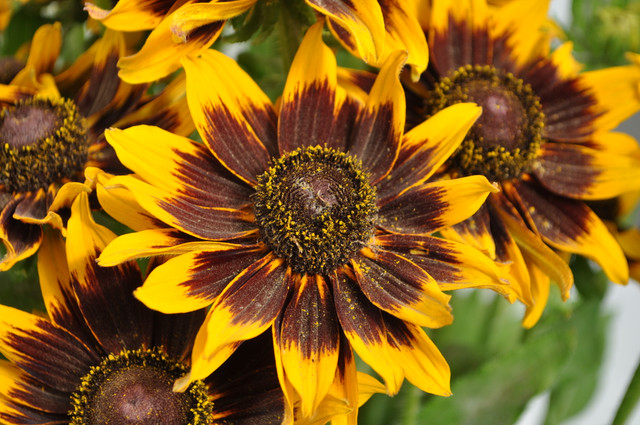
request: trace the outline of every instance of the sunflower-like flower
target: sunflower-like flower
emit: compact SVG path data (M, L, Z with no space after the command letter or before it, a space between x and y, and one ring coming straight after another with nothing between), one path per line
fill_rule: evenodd
M132 291L143 282L140 271L135 261L110 268L99 267L95 260L115 234L94 222L89 210L88 195L82 192L73 203L66 243L53 232L48 232L38 256L38 268L43 296L49 317L31 314L6 306L0 306L0 351L9 359L0 361L0 421L4 424L51 423L80 425L87 424L204 424L223 423L246 424L280 424L284 417L284 401L277 374L270 335L266 334L241 346L224 364L208 377L194 382L182 393L172 392L173 381L188 370L194 335L205 318L206 311L200 310L178 315L167 315L148 309L134 297Z
M619 246L602 222L584 202L589 200L608 198L640 187L640 161L618 153L616 147L625 136L610 130L640 108L637 86L640 81L640 69L631 65L581 73L571 54L571 43L565 43L550 54L550 34L539 30L546 20L548 1L535 2L515 0L489 13L485 1L443 1L432 4L429 24L425 29L430 47L430 66L415 85L407 78L408 120L416 124L454 103L472 101L483 107L483 114L472 128L459 150L446 165L446 175L452 177L479 174L499 183L501 191L490 195L484 206L468 220L456 225L446 235L468 241L499 261L511 264L512 283L519 296L528 306L523 325L530 328L538 321L546 303L551 278L559 285L563 297L568 297L573 280L570 270L555 250L583 255L598 262L612 281L625 284L628 278L627 264Z
M234 61L214 50L184 61L187 83L187 101L204 145L146 125L120 130L107 130L106 135L122 162L136 175L114 177L107 182L103 192L127 190L138 204L170 228L150 229L120 236L105 249L98 262L106 266L139 256L174 255L151 273L135 295L149 307L170 314L212 306L196 338L190 373L176 383L178 389L210 373L242 343L272 328L280 379L289 405L300 400L300 418L310 417L328 392L356 405L354 350L383 377L389 394L396 394L405 376L422 390L441 395L449 395L449 366L421 327L447 326L452 319L445 289L482 286L504 288L497 265L468 246L434 237L429 234L470 216L495 188L481 175L434 183L424 183L456 147L481 111L473 104L454 105L403 136L405 101L398 74L406 55L399 51L384 65L368 99L363 104L338 85L335 55L322 43L322 21L309 29L295 58L277 112L265 94ZM112 198L98 197L108 212ZM348 419L355 423L356 410Z
M0 261L0 270L5 270L37 251L43 236L41 226L47 224L64 230L64 224L70 204L79 191L89 190L82 183L85 166L97 166L116 173L125 171L103 136L104 128L112 126L125 126L143 123L157 124L180 134L189 134L195 129L186 109L183 81L177 81L166 87L159 95L153 97L143 94L148 86L134 86L123 83L117 77L117 59L125 53L125 41L123 35L109 30L65 71L55 77L50 73L61 49L60 24L52 24L38 28L31 44L31 52L24 67L12 73L9 83L0 85L0 164L0 239L6 247L6 255Z
M188 55L195 55L211 46L220 34L226 21L247 11L256 4L256 0L243 0L200 2L178 2L121 0L110 10L105 10L90 2L85 3L85 8L91 17L100 20L107 28L123 31L153 30L139 52L120 61L120 75L126 82L135 83L153 81L163 77L178 69L182 58ZM399 49L409 51L408 63L413 69L416 77L427 67L428 56L426 41L413 12L413 1L383 2L376 0L359 0L355 2L342 0L306 0L307 5L325 16L334 35L352 52L374 66L380 66L392 52ZM295 7L282 2L275 7Z

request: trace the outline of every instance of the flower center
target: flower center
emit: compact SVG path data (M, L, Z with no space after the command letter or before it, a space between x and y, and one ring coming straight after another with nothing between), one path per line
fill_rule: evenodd
M539 100L534 94L530 86L510 73L501 72L490 66L461 67L449 77L442 78L433 91L433 96L426 100L427 115L431 115L448 106L462 102L475 102L483 108L482 115L472 127L459 149L452 159L452 163L462 175L483 174L491 181L503 181L518 177L526 171L537 154L542 141L542 132L544 117Z
M146 350L126 351L118 355L111 355L105 358L99 366L92 367L89 373L83 377L80 387L72 396L72 409L69 413L71 418L70 425L89 425L108 424L131 425L155 425L160 423L170 425L207 425L212 423L211 416L213 403L209 400L205 384L200 381L193 382L186 391L180 393L172 391L173 382L187 371L187 368L179 363L170 361L161 351L157 350Z
M56 99L32 98L27 100L19 101L13 106L3 108L0 114L0 162L4 166L0 172L0 183L7 192L19 191L24 192L45 188L56 181L79 178L87 160L88 150L88 140L85 126L73 101L65 99Z
M259 178L254 207L257 222L264 242L296 272L310 274L327 273L342 265L369 240L372 235L377 214L375 190L369 182L369 176L362 168L361 162L355 157L330 149L319 147L305 147L283 155Z

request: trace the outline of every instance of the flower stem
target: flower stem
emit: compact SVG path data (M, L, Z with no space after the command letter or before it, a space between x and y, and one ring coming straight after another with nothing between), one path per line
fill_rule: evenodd
M627 388L627 390L621 402L614 419L611 425L624 425L640 399L640 360L634 374Z
M418 414L420 410L422 395L423 397L423 392L418 387L411 385L406 394L405 399L403 416L401 424L404 425L418 425Z

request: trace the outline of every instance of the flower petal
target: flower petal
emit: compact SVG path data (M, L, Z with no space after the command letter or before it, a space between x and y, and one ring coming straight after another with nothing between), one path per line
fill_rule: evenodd
M278 125L278 146L281 154L292 151L299 147L306 146L325 146L344 150L346 140L332 140L331 135L333 128L336 124L339 111L336 107L336 89L337 81L336 60L334 54L322 41L322 34L323 22L318 22L308 30L296 54L290 69L282 97Z
M626 155L620 155L573 144L548 143L544 145L541 152L534 165L533 172L544 187L554 193L575 199L594 200L614 197L628 191L640 189L640 160Z
M223 20L204 25L196 31L191 33L188 41L175 40L175 36L171 30L172 15L168 15L162 21L150 34L142 48L136 54L121 58L118 64L120 70L119 75L121 79L130 84L138 84L158 80L170 74L180 68L180 60L191 55L196 55L203 52L211 46L221 33L224 24Z
M157 127L142 125L123 130L113 129L105 131L106 138L116 151L121 162L149 183L164 190L171 191L197 205L216 207L240 208L250 203L249 196L253 191L234 177L214 159L204 145L176 135ZM213 186L217 190L210 190Z
M102 267L97 264L96 260L104 248L116 236L109 229L95 223L90 211L87 194L83 193L73 203L68 226L66 250L71 281L80 311L92 332L103 348L109 353L119 353L124 349L136 349L149 343L146 339L152 335L152 312L147 309L132 296L133 290L142 284L142 278L137 263L131 262L112 267Z
M258 337L244 342L239 347L228 360L207 378L205 382L211 390L210 395L214 402L214 407L211 419L216 423L230 423L238 425L273 424L281 423L284 412L284 406L283 397L276 372L273 347L270 334L266 332Z
M546 242L559 249L573 253L580 254L595 261L600 265L611 280L617 283L626 283L628 279L628 266L621 248L602 222L584 203L560 197L532 184L523 181L514 184L514 188L517 192L520 200L529 213L537 230Z
M452 290L464 288L490 288L506 296L510 294L509 285L504 279L505 273L500 266L485 255L466 244L431 236L411 235L384 234L376 236L375 243L390 251L398 253L429 274L437 283L440 290Z
M469 176L461 178L425 183L405 192L397 198L386 201L380 207L378 225L388 231L404 233L427 234L457 223L469 217L477 211L490 193L498 192L497 188L488 182L484 176Z
M357 257L351 260L351 264L354 270L356 280L361 290L374 305L388 313L405 321L432 328L437 328L450 324L453 320L449 303L450 295L444 294L434 279L420 267L403 256L380 249L373 250L363 249Z
M324 278L319 275L308 276L302 275L297 285L297 291L286 307L283 314L280 345L281 357L287 377L301 398L300 413L303 417L310 417L323 400L333 383L338 362L339 346L339 327L330 290Z
M40 225L27 223L14 219L13 215L16 208L23 199L23 195L13 195L0 213L0 239L4 244L6 248L6 254L0 261L0 271L4 271L9 269L17 262L34 254L38 249L42 240L43 235L42 230Z
M9 360L36 379L51 388L68 393L75 391L80 383L80 378L86 374L91 366L99 363L98 357L73 335L64 329L40 317L6 306L0 306L0 351Z
M46 387L28 374L6 360L0 360L0 401L0 420L6 419L2 416L10 411L7 404L16 408L16 410L23 410L23 414L29 412L33 409L43 416L53 413L51 420L55 414L60 415L65 415L69 409L69 399L68 394L61 394L57 391ZM27 422L3 422L1 423L29 423ZM30 409L22 409L25 405Z
M201 31L203 26L230 19L243 13L256 3L258 0L230 0L226 1L214 1L207 3L202 3L186 4L179 7L172 15L171 30L175 36L184 42L189 42L194 33Z
M526 261L530 278L530 289L532 301L527 307L525 313L522 323L522 326L527 329L531 328L537 323L543 312L546 306L550 290L550 281L549 276L544 273L541 269L536 266L535 262L531 261Z
M84 7L91 18L101 21L106 27L121 31L132 31L152 29L158 26L164 16L169 10L175 2L164 0L149 0L142 2L135 0L119 0L111 10L105 10L92 3L86 2Z
M348 152L357 156L363 163L364 168L371 173L370 181L374 184L388 174L397 157L400 143L404 130L406 109L404 95L398 76L400 71L406 60L406 52L398 51L391 55L382 68L375 81L364 109L359 116Z
M231 208L218 208L196 204L192 202L200 202L198 198L180 196L179 194L169 192L150 185L132 176L120 176L110 179L105 189L112 187L124 187L133 194L137 203L157 218L167 224L184 232L202 239L217 240L231 239L251 235L257 231L253 222L253 216L250 212Z
M270 158L277 155L276 140L276 116L272 104L268 98L246 72L241 69L235 61L216 51L210 50L205 52L198 58L185 58L183 62L187 78L187 97L190 110L198 131L217 159L234 174L251 185L255 185L258 176L267 169Z
M163 264L155 268L149 275L142 286L135 291L135 296L150 308L166 313L176 313L193 311L211 305L223 291L228 284L241 272L264 256L264 251L256 247L249 247L238 245L222 245L216 250L188 252L168 260Z
M398 194L412 186L426 180L449 158L462 142L468 131L480 115L482 110L479 106L471 103L459 103L443 109L405 134L400 147L398 158L389 176L378 183L377 188L378 197L384 199Z
M283 265L283 261L272 254L268 254L245 269L232 280L209 312L206 320L195 340L193 352L190 379L203 379L225 361L231 351L242 341L256 337L269 328L281 311L292 283L291 274Z

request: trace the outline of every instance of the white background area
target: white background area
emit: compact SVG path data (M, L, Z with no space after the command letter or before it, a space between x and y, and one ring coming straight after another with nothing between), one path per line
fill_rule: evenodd
M611 316L607 337L604 362L601 369L598 387L588 407L580 414L566 421L561 425L608 425L612 421L640 359L640 283L632 281L625 287L611 283L604 302L605 309ZM543 425L548 398L545 393L532 400L516 425ZM570 0L551 0L550 16L566 24L570 18ZM640 140L640 114L637 114L622 125L619 129L631 134ZM640 425L640 403L635 409L625 425Z

